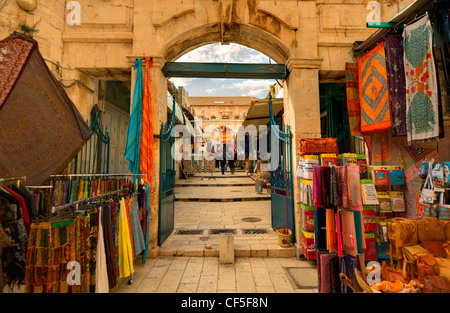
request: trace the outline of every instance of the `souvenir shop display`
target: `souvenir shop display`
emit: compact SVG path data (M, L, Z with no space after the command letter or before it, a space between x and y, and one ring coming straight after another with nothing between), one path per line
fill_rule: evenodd
M145 238L148 228L148 199L145 195L145 187L136 180L132 182L125 178L131 174L74 174L53 176L51 185L24 187L22 178L0 179L0 213L1 264L0 268L3 272L0 292L50 293L106 293L120 285L125 278L129 278L128 284L132 283L134 270L133 261L140 255L145 254L147 248ZM35 190L45 189L50 196L50 208L41 211L41 194ZM81 275L70 280L71 264L78 264ZM20 196L13 189L22 190ZM73 186L83 186L78 189Z
M450 180L450 174L447 169L448 163L447 161L439 163L432 159L424 159L420 170L421 178L424 178L424 182L422 186L420 197L420 202L426 206L420 216L422 217L436 217L443 220L446 220L450 218L450 189L447 182Z

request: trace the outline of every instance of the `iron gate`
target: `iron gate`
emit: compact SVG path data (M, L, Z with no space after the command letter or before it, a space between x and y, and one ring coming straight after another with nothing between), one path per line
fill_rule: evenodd
M94 133L76 156L74 160L74 165L73 174L102 174L109 173L110 143L110 139L109 134L102 125L101 116L101 112L96 104L91 111L91 118L90 127Z
M270 156L271 162L278 160L278 164L272 168L271 175L271 207L272 229L283 228L289 228L292 232L292 237L291 241L295 243L295 228L294 211L292 163L292 134L289 125L285 125L272 114L272 97L269 93L270 130L271 128L270 136L276 135L275 140L269 142L277 144L279 148L275 149L271 146Z
M171 150L174 143L174 138L171 134L173 128L175 124L175 93L173 96L173 107L171 116L169 120L166 124L161 124L160 137L160 173L159 196L159 224L158 245L160 246L172 232L174 228L174 202L175 198L174 194L175 184L175 161L171 154Z

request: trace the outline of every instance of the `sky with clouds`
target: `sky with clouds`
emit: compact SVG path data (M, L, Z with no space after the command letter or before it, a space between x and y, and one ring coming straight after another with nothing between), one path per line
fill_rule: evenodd
M258 98L264 98L271 84L275 84L277 80L261 79L233 79L193 78L169 78L177 87L183 86L190 96L250 96ZM256 50L237 44L222 45L218 42L200 47L187 53L178 59L177 62L194 62L217 63L270 63L274 64L275 62L265 55ZM277 96L282 96L282 93Z

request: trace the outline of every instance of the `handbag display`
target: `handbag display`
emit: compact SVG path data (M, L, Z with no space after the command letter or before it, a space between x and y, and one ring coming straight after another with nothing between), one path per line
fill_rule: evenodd
M438 276L440 272L439 267L434 256L430 254L428 254L424 255L418 256L417 261L417 277L419 282L423 284L424 282L425 276L431 276L435 275Z
M339 156L339 148L337 144L337 139L329 137L327 138L306 138L300 139L299 154L301 155L310 154L333 153Z
M421 244L425 249L435 257L443 258L446 257L446 253L442 242L440 241L422 241Z
M421 191L420 198L419 202L422 204L430 204L434 203L436 197L434 192L433 185L431 170L429 170L424 184Z
M435 258L437 263L439 267L440 275L441 276L445 277L450 280L450 259L444 258Z
M433 217L424 217L424 218L417 220L417 233L419 242L428 241L441 241L441 242L445 241L445 237L444 230L441 223L437 218Z
M385 261L382 262L381 271L381 277L382 281L386 281L395 282L398 280L404 283L409 279L405 279L404 274L402 270L389 267Z
M446 277L440 276L426 276L424 279L424 287L422 288L422 292L425 293L450 293L450 282Z
M417 262L417 258L422 255L428 254L429 253L425 248L420 245L410 245L412 246L407 246L402 248L403 254L406 262L415 264Z

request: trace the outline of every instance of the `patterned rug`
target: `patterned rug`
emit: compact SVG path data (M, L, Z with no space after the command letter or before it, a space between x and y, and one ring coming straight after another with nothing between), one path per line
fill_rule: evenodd
M409 25L405 26L403 34L404 42L405 78L406 76L406 103L407 113L406 117L407 131L407 138L409 142L417 140L421 141L438 137L439 133L438 100L438 90L436 74L432 50L433 36L428 14L419 20Z
M361 129L362 133L379 131L387 129L391 127L391 123L389 99L389 93L387 77L384 43L382 42L373 49L361 57L358 61L359 89L359 94L361 109Z
M27 185L41 185L50 175L61 172L75 156L93 132L91 130L67 95L60 83L54 78L42 57L35 42L17 35L13 35L0 42L0 60L1 74L0 87L1 94L6 93L10 95L0 102L0 177L11 177L26 176Z

